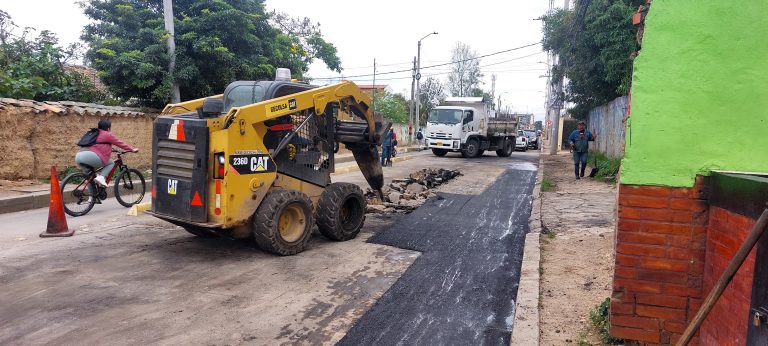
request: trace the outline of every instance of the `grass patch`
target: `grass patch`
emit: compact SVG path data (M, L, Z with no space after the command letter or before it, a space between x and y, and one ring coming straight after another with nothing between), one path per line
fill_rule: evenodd
M584 333L580 333L577 340L577 345L580 346L595 346L591 343L586 339L586 335Z
M556 187L556 183L549 178L547 177L543 177L541 184L541 191L544 192L552 191Z
M606 344L616 344L623 343L625 340L612 337L609 333L610 323L610 305L611 301L610 298L606 298L603 302L595 307L595 309L590 312L590 320L595 327L602 342Z
M78 167L74 166L68 166L61 170L57 170L58 175L59 179L60 182L69 175L76 172L80 172L81 171ZM50 177L42 179L40 179L40 181L46 184L50 184Z
M607 182L615 182L619 171L622 158L611 158L600 152L594 151L589 152L588 166L599 169L597 174L594 178L595 180Z

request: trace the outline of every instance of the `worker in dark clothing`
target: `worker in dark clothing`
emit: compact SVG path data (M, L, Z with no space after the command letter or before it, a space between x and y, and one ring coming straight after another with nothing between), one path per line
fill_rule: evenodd
M586 126L584 121L579 121L578 124L577 129L572 132L568 138L568 142L572 150L575 167L574 171L576 179L579 179L584 176L588 157L588 142L596 140L596 135L593 135L590 131L586 130Z
M381 165L386 167L387 163L391 165L391 156L393 147L394 137L395 139L394 133L391 129L383 136L382 143Z

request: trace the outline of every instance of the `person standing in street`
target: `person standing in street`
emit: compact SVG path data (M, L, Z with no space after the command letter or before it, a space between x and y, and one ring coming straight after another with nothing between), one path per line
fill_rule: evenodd
M394 133L392 129L391 129L383 136L382 143L381 165L386 166L387 164L391 164L391 157L392 149L394 141Z
M596 135L593 135L590 131L586 130L586 125L584 121L579 121L576 129L568 136L568 143L572 150L575 167L574 171L576 179L579 179L584 176L588 158L588 142L596 140Z
M424 146L424 136L421 128L419 128L417 133L416 136L417 142L419 146L419 150L421 150Z

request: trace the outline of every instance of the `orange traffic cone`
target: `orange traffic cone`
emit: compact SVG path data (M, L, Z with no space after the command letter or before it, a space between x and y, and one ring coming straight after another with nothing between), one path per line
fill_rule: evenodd
M64 211L63 200L57 173L55 166L51 166L51 189L48 222L46 231L40 234L40 237L66 237L74 235L74 230L70 231L68 228Z

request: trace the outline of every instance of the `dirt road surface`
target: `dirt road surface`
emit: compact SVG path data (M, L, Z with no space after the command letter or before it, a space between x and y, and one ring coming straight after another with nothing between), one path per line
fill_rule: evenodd
M402 219L403 215L368 215L363 232L356 239L342 243L329 241L318 235L314 236L307 251L295 256L279 257L259 251L250 242L195 237L174 226L149 216L127 217L124 210L109 200L106 205L98 205L88 216L67 220L78 231L72 238L42 239L36 237L44 228L47 209L0 215L0 280L3 290L0 300L0 344L19 345L37 344L120 345L148 344L261 345L324 345L337 343L422 254L417 251L365 242L371 237ZM490 154L483 158L484 165L452 155L438 159L425 151L416 158L385 169L386 179L401 178L413 171L426 167L460 169L465 175L439 188L444 191L461 194L480 194L509 168L535 156L530 153L515 153L512 158L502 159ZM333 176L333 180L365 184L360 172ZM516 285L516 282L499 282L492 285Z
M616 191L613 185L588 179L574 180L571 154L563 153L557 156L543 155L544 178L556 182L555 190L542 193L542 223L551 234L542 236L541 263L542 267L540 325L542 346L577 344L580 339L593 344L601 344L589 320L589 312L611 294L611 281L613 270L614 219Z

